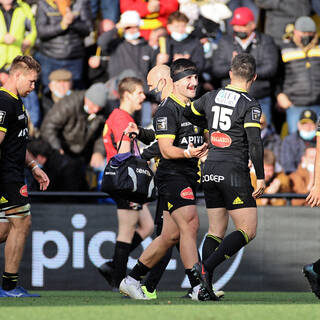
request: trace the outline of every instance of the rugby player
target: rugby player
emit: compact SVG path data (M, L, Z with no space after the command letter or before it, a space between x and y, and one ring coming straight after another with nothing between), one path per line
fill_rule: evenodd
M306 199L306 201L311 207L320 206L320 122L318 122L317 133L316 149L315 172L314 184L309 194ZM311 264L308 264L303 267L303 272L307 279L310 285L312 291L320 300L320 258L317 261Z
M18 272L23 253L25 243L31 224L30 206L28 196L27 187L24 181L24 165L26 164L31 170L34 177L39 184L41 190L46 190L49 184L49 180L47 176L39 167L34 158L26 149L28 138L28 120L25 108L20 97L26 97L35 87L35 83L40 72L40 66L31 56L17 56L13 61L10 70L8 79L3 87L0 88L0 199L0 241L5 242L5 249L4 253L5 261L4 271L2 277L2 289L0 289L0 297L40 297L36 294L29 294L23 287L16 287L19 276Z
M206 118L209 129L209 151L202 175L202 180L205 198L209 219L209 235L206 239L204 245L205 249L202 261L195 264L192 270L200 281L202 287L199 294L200 300L206 300L209 292L210 299L216 299L211 284L211 276L215 268L226 259L228 259L255 237L257 224L257 212L255 199L263 194L265 187L263 161L263 147L260 135L260 123L261 109L258 103L247 93L256 78L256 66L254 58L250 54L242 53L234 57L231 63L230 77L231 83L226 87L206 94L186 108L185 115L192 123L197 124L197 119ZM255 168L257 179L257 187L254 191L250 180L248 164L249 156ZM235 225L236 230L224 238L230 215Z
M192 124L184 118L183 111L187 103L195 96L198 83L197 69L194 63L186 59L178 59L171 65L171 77L173 81L173 92L160 105L154 117L154 126L161 154L161 157L156 174L156 182L163 209L163 226L161 234L155 239L141 255L136 265L126 278L120 283L120 292L135 299L149 299L142 290L140 281L159 260L166 254L167 250L180 241L180 255L194 292L193 297L197 299L199 287L199 281L191 274L191 268L198 259L196 239L199 222L195 202L195 198L198 176L198 160L207 154L207 144L204 140L204 130Z

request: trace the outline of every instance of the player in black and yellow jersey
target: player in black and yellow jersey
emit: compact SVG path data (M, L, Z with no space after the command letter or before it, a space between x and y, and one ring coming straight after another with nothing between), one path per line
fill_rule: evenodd
M195 96L198 83L197 70L194 63L186 59L178 59L171 65L171 77L173 81L173 93L161 103L154 117L154 127L160 150L161 157L156 174L156 182L160 197L163 202L163 226L161 234L153 241L140 257L137 264L125 279L120 283L120 291L135 299L148 299L141 289L140 279L161 259L167 250L180 240L180 254L192 287L194 287L194 299L198 298L199 282L192 276L191 268L198 260L198 255L196 243L196 239L199 221L195 204L195 196L198 177L198 160L207 154L207 145L204 141L204 130L197 126L193 125L182 115L186 105Z
M260 135L260 123L261 109L259 105L247 92L256 77L255 70L255 60L250 54L239 54L232 59L230 75L231 84L221 89L207 93L186 109L185 114L190 121L196 124L198 119L204 118L208 121L209 135L209 151L202 175L202 181L209 218L209 232L204 244L203 262L195 264L192 270L198 276L204 289L212 295L211 276L214 270L220 263L234 254L255 237L257 222L257 212L255 199L263 193L265 187L263 163L263 147ZM254 166L257 177L257 189L253 190L250 179L248 165L249 155ZM230 214L237 230L224 237Z
M24 181L24 168L26 163L29 166L35 179L40 183L40 189L45 190L49 184L49 180L47 176L39 167L34 158L26 149L28 138L28 124L27 115L24 106L20 97L25 97L34 89L37 78L40 71L40 66L32 57L26 56L18 56L13 60L7 82L0 89L0 241L5 243L5 265L2 280L2 287L0 290L0 297L35 297L40 295L30 294L24 289L20 287L16 287L18 279L18 271L23 252L25 241L29 231L31 223L30 208L28 197L27 187Z

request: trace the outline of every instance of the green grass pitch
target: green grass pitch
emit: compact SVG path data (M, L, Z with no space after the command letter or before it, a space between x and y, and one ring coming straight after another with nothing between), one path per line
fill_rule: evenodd
M9 320L39 320L46 319L69 320L111 320L115 319L134 320L156 320L160 319L169 320L184 320L188 319L197 320L247 320L251 319L260 320L296 320L315 320L320 319L320 301L310 292L227 292L224 299L218 302L201 302L179 298L186 292L182 291L158 292L158 299L150 301L138 301L123 297L119 294L108 291L41 291L42 298L0 298L0 319Z

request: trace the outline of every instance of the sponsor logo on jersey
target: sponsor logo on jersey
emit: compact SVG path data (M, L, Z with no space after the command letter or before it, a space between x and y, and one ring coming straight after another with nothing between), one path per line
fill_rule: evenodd
M168 128L167 121L167 117L160 117L156 119L156 130L159 131L166 131Z
M5 119L6 113L5 111L0 111L0 124L3 124Z
M6 203L9 201L3 196L2 196L0 200L0 202L1 204Z
M222 133L218 131L211 133L211 139L210 137L211 143L211 144L217 147L221 148L225 148L230 146L232 142L232 140L230 136L224 133Z
M18 137L24 137L28 135L28 130L29 129L25 128L21 130L20 131L18 135Z
M260 119L261 114L261 110L257 108L252 108L252 120L259 121Z
M168 210L170 210L173 206L169 201L168 204Z
M185 127L191 125L193 125L189 122L184 122L183 123L182 122L180 126L182 127Z
M233 200L233 205L239 205L245 203L239 198L241 197L236 197L234 201Z
M20 190L20 194L24 197L28 197L27 185L25 185L21 187Z
M195 198L191 187L186 187L188 188L183 189L180 194L180 196L184 199L190 200L194 200Z
M22 114L18 116L18 120L22 120L25 119L25 114Z
M181 144L187 144L187 145L191 143L193 143L195 145L201 145L203 142L203 137L201 136L189 136L187 137L183 137L181 140Z
M215 99L215 103L224 105L232 107L235 107L241 95L238 93L233 91L225 90L220 90L217 95Z
M223 176L211 174L207 174L202 176L202 182L207 182L211 181L215 182L220 183L220 182L225 180L225 177Z

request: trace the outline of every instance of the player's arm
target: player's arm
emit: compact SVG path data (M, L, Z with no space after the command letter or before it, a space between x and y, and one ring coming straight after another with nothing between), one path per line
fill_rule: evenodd
M32 154L27 150L26 153L26 158L25 162L28 167L31 171L35 179L40 185L40 190L44 191L46 190L48 186L50 181L48 177L44 171L40 168L36 160Z
M190 104L187 104L184 110L184 117L188 119L191 123L205 129L209 128L208 127L207 120L205 116L203 107L206 105L206 101L208 96L208 93L196 100Z
M260 122L261 112L261 108L257 105L249 109L245 115L244 126L246 132L248 143L250 157L255 169L257 180L257 186L252 195L255 199L256 198L260 197L263 193L266 186L264 179L264 167L263 163L264 151L263 144L261 138L261 127Z
M308 204L312 207L316 206L320 206L320 133L319 128L318 126L317 137L316 150L315 169L314 180L313 185L309 194L306 199L307 204Z

